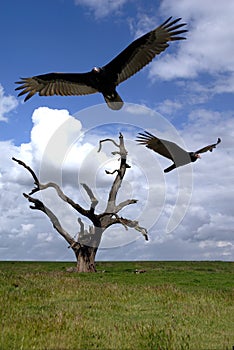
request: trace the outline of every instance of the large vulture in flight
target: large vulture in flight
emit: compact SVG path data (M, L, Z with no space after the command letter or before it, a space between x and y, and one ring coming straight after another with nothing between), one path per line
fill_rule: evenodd
M154 57L162 52L169 46L168 42L177 40L186 39L180 35L188 31L184 29L180 29L187 23L177 23L182 19L180 18L173 20L171 16L165 22L155 29L147 33L134 41L117 56L103 67L94 67L91 71L83 73L51 73L35 76L28 78L23 78L16 84L22 84L15 90L22 90L18 96L27 94L24 101L26 101L38 92L40 96L45 96L60 95L64 96L71 95L80 95L91 94L99 92L103 94L105 100L109 107L114 110L118 110L123 106L123 102L116 90L117 85L126 80L152 61Z
M174 169L181 166L185 165L191 162L195 162L200 157L200 153L203 153L208 151L212 152L213 149L217 147L215 146L220 143L221 139L219 137L216 143L206 146L194 152L188 152L177 145L173 142L158 138L150 133L146 131L143 133L139 133L137 137L138 137L136 141L159 154L173 161L173 164L164 170L165 173L169 172Z

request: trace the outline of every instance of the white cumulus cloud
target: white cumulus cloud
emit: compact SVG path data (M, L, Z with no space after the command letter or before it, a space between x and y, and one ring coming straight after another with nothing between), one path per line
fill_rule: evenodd
M170 0L165 0L161 2L160 14L166 16L171 15L181 17L187 22L189 31L186 35L187 40L179 43L173 53L167 53L160 57L157 61L153 62L150 68L150 75L152 79L159 77L163 79L188 78L193 78L201 73L218 74L233 74L234 68L233 56L234 54L234 47L231 39L234 35L233 19L234 5L233 0L228 0L224 2L214 2L211 0L204 1L200 0L180 0L176 1Z
M105 259L151 259L220 259L229 260L233 259L233 205L234 191L233 184L234 163L232 155L234 126L233 115L202 109L192 111L183 129L177 130L172 127L162 128L170 123L151 111L140 109L143 124L153 119L158 126L148 130L159 136L178 142L190 152L216 141L218 136L223 140L213 152L202 155L202 159L192 165L181 168L180 173L175 170L165 176L162 170L171 163L145 147L137 146L135 142L136 131L131 123L127 129L127 120L132 118L133 108L129 108L129 112L123 110L124 122L122 126L128 152L128 163L132 166L128 170L118 196L119 201L129 198L138 198L138 203L127 207L120 215L139 220L140 224L149 230L150 241L146 245L141 235L134 231L130 233L117 227L108 236L108 231L104 234L103 243L104 251L100 251L99 256ZM54 181L61 185L65 193L85 207L90 207L89 199L80 185L81 181L87 183L93 190L100 202L97 208L99 212L104 209L109 190L114 176L105 174L105 169L114 170L118 163L118 154L113 158L111 152L116 150L112 143L105 143L101 152L97 153L99 139L112 138L118 139L118 131L122 129L119 124L116 130L112 124L104 124L101 129L84 130L80 122L63 110L52 110L48 108L38 108L33 114L33 124L30 143L15 146L12 141L0 142L0 151L2 155L0 170L0 208L1 212L0 227L1 259L48 259L53 260L73 259L73 253L66 249L66 243L53 228L47 217L40 212L30 210L22 193L31 191L33 184L32 176L23 168L11 160L12 155L26 162L38 173L42 173L45 181ZM60 201L52 190L41 194L43 200L59 217L65 229L74 235L78 232L77 215ZM172 223L174 230L167 232L168 222L176 207L175 215ZM56 151L55 144L61 157L55 162ZM108 251L114 244L122 248ZM131 249L123 245L133 242ZM51 154L49 145L52 141Z
M15 97L10 95L8 96L5 95L4 89L0 83L0 121L7 121L8 117L7 116L8 113L12 111L17 107L18 103Z

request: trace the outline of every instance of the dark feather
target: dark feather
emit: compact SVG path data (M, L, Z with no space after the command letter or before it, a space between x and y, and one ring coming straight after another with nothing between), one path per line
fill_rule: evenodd
M208 151L212 152L215 147L216 149L216 146L222 141L220 140L222 139L218 138L217 142L213 144L206 146L195 152L195 154L197 154L204 153Z
M180 18L176 19L172 21L170 16L165 22L155 29L142 36L134 41L110 62L106 65L103 68L116 79L115 82L116 85L124 81L136 73L152 61L154 57L162 52L169 46L168 41L181 40L186 38L179 35L188 31L184 29L176 30L186 25L186 23L182 23L175 26L174 25L182 19Z
M151 149L157 153L173 161L180 156L180 157L187 156L187 152L175 143L173 142L162 139L160 139L146 131L143 133L139 133L138 139L136 141L140 143L141 144L146 145L146 147Z
M46 96L59 95L63 96L76 95L81 95L90 94L98 92L91 84L91 73L50 73L46 74L35 76L31 78L21 78L21 81L15 83L22 85L18 87L14 90L23 90L17 95L20 96L27 93L29 94L25 98L25 102L35 94L35 93L39 93L40 96Z

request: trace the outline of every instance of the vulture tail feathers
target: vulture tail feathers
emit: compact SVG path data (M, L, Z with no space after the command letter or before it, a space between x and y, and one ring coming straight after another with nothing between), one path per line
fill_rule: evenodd
M164 168L164 173L167 173L171 171L176 168L176 166L174 162L172 165L165 169Z
M123 106L124 102L123 101L117 92L116 92L111 95L103 95L106 102L109 108L113 110L120 110Z

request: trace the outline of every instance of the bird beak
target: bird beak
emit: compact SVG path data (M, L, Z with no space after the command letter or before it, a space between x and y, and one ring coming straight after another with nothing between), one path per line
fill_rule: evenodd
M201 157L198 153L197 156L196 154L197 158L201 159Z

